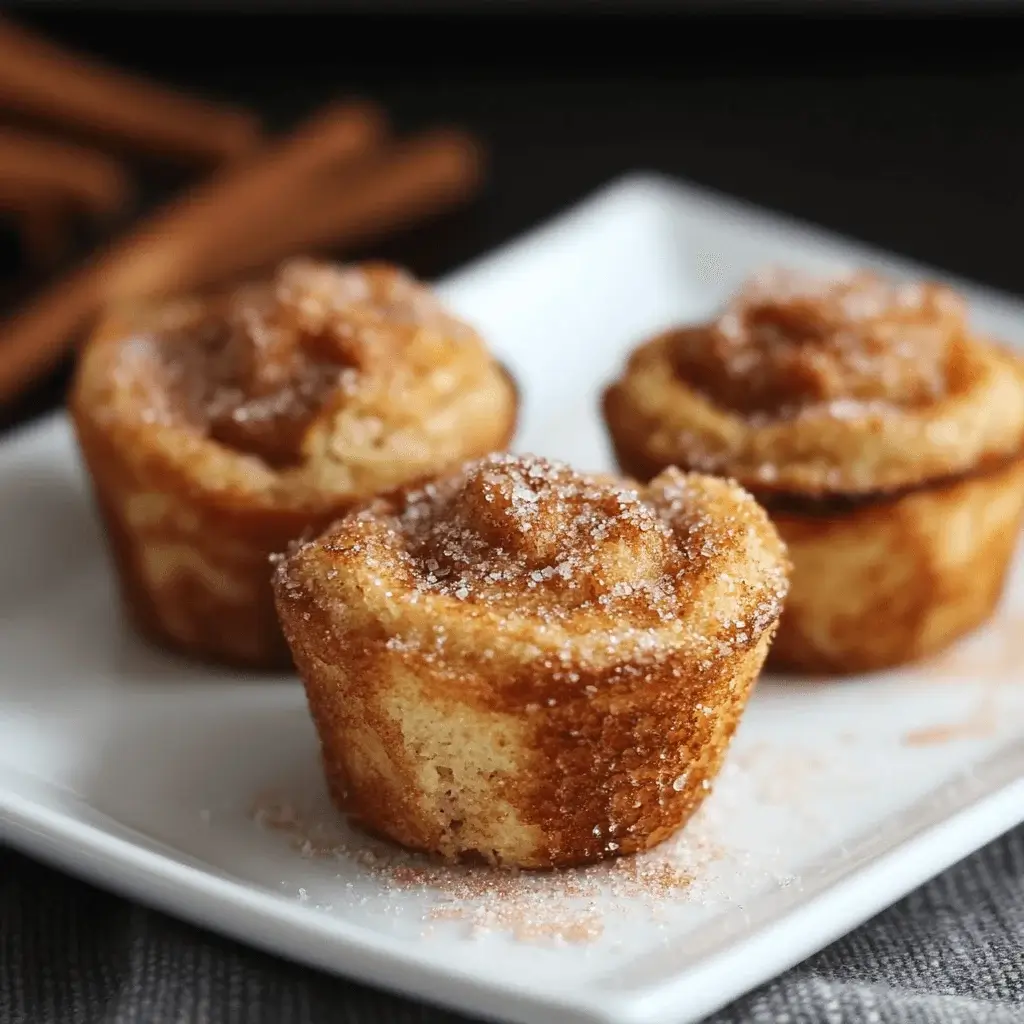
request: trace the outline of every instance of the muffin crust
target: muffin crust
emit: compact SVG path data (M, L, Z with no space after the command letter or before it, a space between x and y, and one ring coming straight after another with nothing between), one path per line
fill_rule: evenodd
M492 455L435 484L356 508L319 538L299 546L279 564L274 583L278 609L320 736L328 782L334 801L368 828L408 846L440 854L522 867L580 864L649 847L671 834L692 814L710 788L769 645L787 587L784 549L762 510L740 488L723 481L671 472L640 491L622 479L586 475L536 457Z
M256 667L284 667L290 661L273 611L268 557L295 539L321 529L354 503L506 445L515 429L516 390L474 330L444 310L430 292L399 269L378 265L341 267L300 260L283 265L272 280L242 287L225 294L113 312L87 346L79 366L70 402L74 424L114 553L128 610L146 633L177 649L212 659Z
M831 673L882 669L935 652L987 619L998 601L1024 509L1024 365L1017 354L970 331L964 299L941 284L896 282L865 272L824 279L775 269L752 279L713 321L664 333L640 346L604 396L604 413L619 463L638 479L649 479L670 465L735 477L767 507L787 544L794 567L792 592L771 656L772 667ZM914 614L889 614L890 609L914 606Z

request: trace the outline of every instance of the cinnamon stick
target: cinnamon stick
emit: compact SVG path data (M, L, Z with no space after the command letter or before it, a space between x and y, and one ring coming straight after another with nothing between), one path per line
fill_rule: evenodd
M257 245L283 199L307 196L317 181L357 165L382 145L388 128L382 111L368 103L331 104L251 163L222 175L164 208L139 228L105 261L104 302L114 302L171 294L203 286L223 276L219 268L250 246Z
M260 140L259 122L247 112L182 94L67 50L7 20L0 20L0 108L102 136L164 157L220 161L233 159L252 150Z
M292 202L282 209L276 224L267 225L258 239L231 250L211 278L222 280L268 267L293 254L327 249L337 252L443 212L471 197L482 182L483 160L481 148L473 137L455 129L437 129L395 144L347 172L323 183L300 203Z
M332 106L252 162L226 170L203 187L167 204L130 233L65 279L49 288L0 328L0 403L12 397L39 375L56 365L103 305L196 288L208 282L211 268L223 261L223 252L236 244L239 225L258 224L277 193L301 188L304 181L367 155L379 142L384 131L384 117L373 105Z
M0 127L0 205L7 209L21 209L47 201L74 206L94 215L109 215L126 205L132 191L130 179L118 162L89 148Z

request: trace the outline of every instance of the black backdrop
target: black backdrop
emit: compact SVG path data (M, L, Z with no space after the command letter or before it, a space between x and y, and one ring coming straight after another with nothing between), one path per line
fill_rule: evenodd
M385 101L399 125L411 128L439 120L461 122L481 133L494 158L486 195L472 208L375 249L426 276L436 276L543 219L604 181L629 169L651 168L686 176L1000 287L1024 292L1024 195L1024 53L1019 44L1021 23L1012 18L740 18L498 15L471 17L130 13L31 6L7 10L61 39L169 81L251 103L273 124L286 125L330 96L357 93ZM66 372L0 415L7 424L51 407L62 393ZM156 196L164 183L154 173L149 194Z
M218 16L40 12L25 19L75 44L167 80L252 104L282 127L332 95L362 93L386 102L400 125L411 129L440 119L464 123L484 136L493 154L487 194L472 208L375 249L427 277L440 274L549 216L587 191L628 169L651 168L694 179L1000 287L1024 293L1024 54L1016 21L672 19L492 17L469 19ZM28 963L54 962L64 988L51 992L45 967L22 972L40 985L13 1006L60 1006L59 993L76 991L83 971L119 984L108 953L139 922L121 905L0 850L9 919L20 923L7 942ZM294 1001L321 1008L320 1019L382 1019L382 1005L356 989L307 988L283 967L220 944L216 971L257 991L271 1019ZM904 904L881 930L882 949L896 949L905 931L912 946L937 914L955 930L965 913L958 955L975 948L980 910L948 894L987 892L994 870L1011 856L1007 845L990 854L990 867L933 887L933 896ZM189 975L194 941L183 925L146 930L148 948ZM15 407L0 411L0 423L12 423L54 407L64 391L66 368ZM945 972L930 982L911 972L912 991L948 985ZM149 180L149 199L156 199L166 184L155 170ZM873 967L876 977L891 978L893 956ZM993 906L1003 913L1011 890L997 889ZM973 993L970 971L957 984ZM427 1020L411 1008L404 1020ZM17 259L10 244L3 258Z

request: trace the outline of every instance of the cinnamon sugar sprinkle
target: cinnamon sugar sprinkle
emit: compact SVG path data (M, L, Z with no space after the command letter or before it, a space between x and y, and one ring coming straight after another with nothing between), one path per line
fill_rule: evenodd
M899 707L914 702L923 723L918 735L848 728L814 734L813 741L768 735L762 725L751 734L744 728L715 783L714 792L682 831L648 852L581 868L536 873L442 863L349 829L308 775L278 791L264 792L249 808L255 826L286 843L299 864L308 864L301 888L286 888L295 898L325 912L368 911L399 916L417 925L422 936L451 927L470 939L497 935L525 944L618 948L623 928L646 923L648 935L674 942L684 919L690 929L742 910L748 900L801 883L835 855L875 835L861 832L881 815L903 810L900 793L886 784L893 771L911 771L934 745L964 737L943 726L927 726L928 694L949 693L945 685L929 691L930 674L924 667L919 681L883 683ZM972 694L964 721L980 720L996 686L1001 686L1008 703L997 711L1003 733L1024 709L1017 684L1000 681L981 688L963 679ZM769 679L763 700L788 704L792 696ZM873 793L871 813L864 809L864 794Z
M967 325L965 301L949 288L931 283L894 281L866 271L834 276L817 276L787 268L769 268L749 280L715 321L701 327L680 332L675 354L678 371L724 404L749 415L755 425L792 417L841 419L881 416L894 407L926 404L946 395Z
M711 484L670 468L646 488L636 489L615 478L579 473L563 463L531 455L497 453L469 464L459 473L405 496L399 509L375 502L336 525L328 536L309 543L347 559L358 555L359 564L378 574L373 583L387 589L387 599L415 603L425 594L450 598L471 607L503 605L534 615L543 629L584 611L615 615L616 628L601 627L609 646L654 649L660 642L657 628L685 629L687 619L679 613L698 598L709 574L718 575L720 587L734 592L747 618L725 621L718 637L693 639L709 645L708 657L729 654L733 646L751 644L777 617L788 586L780 557L759 557L774 541L763 513L743 489L725 480ZM277 567L285 592L300 592L304 584L285 562ZM395 637L391 644L420 644L419 637Z
M419 912L424 936L441 924L461 928L470 938L498 934L529 945L587 945L615 934L616 924L639 911L656 925L663 923L666 910L674 906L706 907L731 903L735 878L763 887L792 885L794 877L779 867L780 856L774 846L756 853L737 849L727 836L737 800L745 803L756 797L751 774L728 764L723 772L727 790L722 801L707 803L682 832L649 852L585 867L536 872L443 863L346 828L333 810L300 802L278 792L263 793L250 807L250 817L259 828L281 836L302 860L357 865L360 875L369 877L373 896L360 896L349 872L338 873L339 896L323 910L333 910L340 899L362 904L382 896L408 908L406 897L418 894L426 900ZM308 902L308 892L301 888L297 898Z
M597 905L598 897L610 895L624 901L667 899L687 894L695 880L694 873L721 855L719 847L698 838L687 845L688 868L661 854L645 854L589 867L548 872L525 872L481 866L448 865L357 834L345 839L336 821L300 811L294 803L278 795L265 794L254 803L250 815L259 826L283 834L293 849L306 859L351 859L372 876L379 888L392 893L418 891L435 896L435 904L426 910L424 923L455 922L467 925L471 935L501 932L526 943L589 943L601 937L605 929L605 912Z
M383 264L339 265L298 258L283 262L271 279L243 284L230 292L187 306L179 316L171 308L160 321L134 336L122 348L115 374L122 387L129 388L138 380L158 380L143 405L143 418L148 422L186 424L241 452L257 455L273 466L287 466L299 460L303 434L322 412L356 404L366 390L394 378L413 346L428 335L456 350L483 352L477 332L447 312L432 291L399 268Z
M981 690L963 715L907 731L902 738L903 744L910 747L932 747L960 741L988 739L998 733L1001 720L1008 710L1003 699L1011 688L1022 686L1020 667L1024 660L1024 635L1020 613L1003 612L982 633L962 641L933 658L924 666L929 681L944 682L961 685L966 681L978 681Z

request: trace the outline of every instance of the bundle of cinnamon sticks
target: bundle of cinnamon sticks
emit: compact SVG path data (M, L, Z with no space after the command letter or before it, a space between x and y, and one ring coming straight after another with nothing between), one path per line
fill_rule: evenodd
M0 111L46 123L75 137L74 141L20 128L0 128L0 211L17 217L29 257L51 260L60 249L62 227L71 215L110 219L126 212L133 195L133 177L124 159L109 154L109 148L153 154L166 161L193 161L204 172L196 184L132 226L0 324L0 403L16 396L61 361L105 306L215 286L267 269L290 255L326 251L337 253L439 213L474 196L482 178L482 156L476 140L458 129L437 129L405 140L393 137L385 112L369 101L330 103L285 137L268 137L249 112L177 93L68 52L13 25L0 20Z

